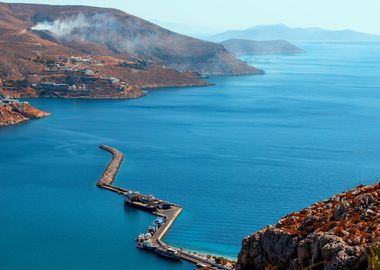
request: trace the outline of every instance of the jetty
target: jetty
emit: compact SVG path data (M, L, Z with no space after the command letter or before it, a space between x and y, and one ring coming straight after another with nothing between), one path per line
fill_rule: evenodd
M140 235L143 237L148 235L148 239L142 238L141 244L137 243L137 246L143 249L157 253L166 257L184 260L194 264L200 269L213 269L232 270L234 262L226 259L220 260L221 256L215 261L216 256L187 251L182 248L178 248L165 243L163 239L170 229L175 221L184 209L181 206L170 202L158 199L150 195L145 195L138 192L115 186L114 181L124 159L124 154L112 147L103 144L99 148L112 154L112 159L97 184L98 187L108 190L123 196L125 205L129 207L133 207L150 213L158 217L148 229L148 233ZM166 253L172 253L176 255L166 256ZM147 241L149 241L149 246L143 246ZM224 264L219 261L228 262Z

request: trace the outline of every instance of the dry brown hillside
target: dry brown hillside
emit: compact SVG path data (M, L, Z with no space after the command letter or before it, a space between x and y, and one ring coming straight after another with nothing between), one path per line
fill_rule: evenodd
M321 269L325 270L342 269L366 269L367 260L366 255L367 248L380 244L380 183L370 186L360 186L353 190L339 194L329 199L319 202L304 210L287 215L274 226L270 226L259 231L244 239L242 249L239 255L238 270L271 269Z

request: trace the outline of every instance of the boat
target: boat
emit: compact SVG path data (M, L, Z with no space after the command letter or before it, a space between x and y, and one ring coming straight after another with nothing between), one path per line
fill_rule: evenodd
M127 197L127 198L124 199L124 204L128 206L136 208L149 212L154 212L156 209L157 208L151 205L142 203L143 202L134 201Z
M150 225L148 228L148 232L154 234L158 229L160 227L154 224Z
M170 248L168 248L159 247L155 249L155 252L159 255L168 259L173 260L179 261L180 259L180 257L178 251Z
M153 244L151 240L146 241L144 243L144 247L146 250L155 251L158 247L158 245L154 244Z
M160 203L158 207L163 210L167 210L171 208L173 206L169 203L161 202L163 203Z
M158 225L156 226L161 226L165 221L166 220L162 217L157 217L154 222L154 224Z
M147 241L151 239L152 235L152 234L148 232L148 234L147 232L144 236L144 240Z
M143 234L139 234L138 238L135 239L137 248L143 249L144 247L145 239L145 235Z

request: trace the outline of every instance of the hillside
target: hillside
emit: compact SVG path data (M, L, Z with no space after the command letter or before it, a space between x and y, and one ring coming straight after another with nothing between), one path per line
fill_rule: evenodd
M333 31L315 27L307 28L295 28L289 27L283 24L277 24L275 25L262 25L243 30L236 30L220 33L210 37L210 40L220 42L224 40L233 39L267 40L277 40L279 39L291 41L314 41L337 42L380 42L380 36L373 35L349 30L345 30Z
M331 198L315 204L301 211L290 214L281 219L275 226L269 226L245 238L238 259L238 270L269 269L321 269L325 270L342 269L366 269L366 249L380 242L380 182L372 186L360 186L353 190L339 194Z
M50 56L91 55L111 56L126 59L140 59L149 60L161 67L170 68L180 71L190 71L206 75L215 74L253 74L261 72L239 60L227 52L224 47L218 44L199 40L172 32L136 17L114 9L78 6L59 6L24 4L12 4L0 3L0 75L10 75L22 77L29 69L33 70L37 68L35 64L26 61L35 56L41 54Z
M44 112L35 108L27 103L19 103L3 104L0 100L0 127L3 126L12 125L27 121L33 119L39 119L45 117L49 115L49 113Z
M295 54L304 52L303 50L288 42L284 40L259 41L241 39L231 39L220 42L228 51L237 55L254 55L277 54Z

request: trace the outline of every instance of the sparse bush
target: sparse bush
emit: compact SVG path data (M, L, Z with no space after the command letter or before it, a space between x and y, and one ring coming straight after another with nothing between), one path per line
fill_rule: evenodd
M275 266L270 265L266 265L265 268L265 270L277 270L279 269Z
M215 260L216 263L222 265L224 265L228 263L228 260L226 258L222 257L216 257Z
M367 254L368 266L368 270L380 270L380 245L378 245L368 249Z

